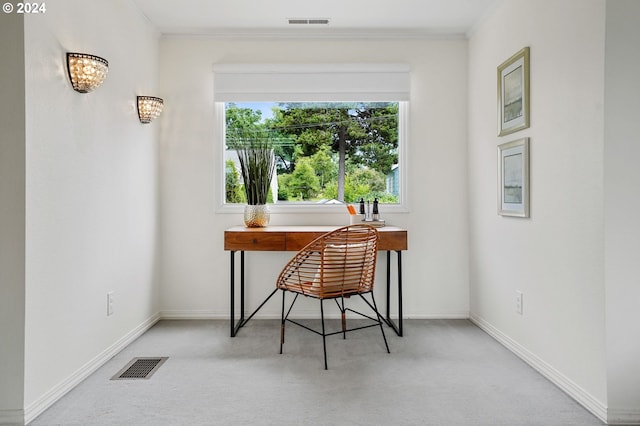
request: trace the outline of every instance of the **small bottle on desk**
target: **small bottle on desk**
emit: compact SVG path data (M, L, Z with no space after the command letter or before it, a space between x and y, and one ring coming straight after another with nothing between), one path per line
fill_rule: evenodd
M375 198L373 204L373 217L373 221L378 221L379 219L379 209L378 200L379 199Z

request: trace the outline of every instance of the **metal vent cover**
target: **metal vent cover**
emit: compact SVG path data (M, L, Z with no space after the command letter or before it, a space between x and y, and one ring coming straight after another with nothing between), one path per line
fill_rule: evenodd
M168 358L169 357L137 357L133 359L115 375L110 380L126 380L149 379Z
M288 23L292 25L300 24L305 25L328 25L329 23L329 19L325 18L289 18Z

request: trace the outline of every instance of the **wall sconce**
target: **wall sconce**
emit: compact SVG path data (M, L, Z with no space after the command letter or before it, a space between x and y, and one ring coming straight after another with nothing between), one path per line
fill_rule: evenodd
M137 96L137 104L138 114L140 122L145 124L149 123L159 116L163 109L163 99L157 97L145 96Z
M79 53L71 53L67 52L67 65L69 77L72 85L75 90L81 93L88 93L99 87L103 82L108 71L108 61L100 57L92 55Z

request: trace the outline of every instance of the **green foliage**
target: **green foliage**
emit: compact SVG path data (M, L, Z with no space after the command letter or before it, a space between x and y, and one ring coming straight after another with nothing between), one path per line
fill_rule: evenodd
M246 202L251 205L266 204L271 182L275 168L275 158L272 139L270 134L266 129L261 121L261 111L248 108L239 108L232 103L227 106L225 117L226 123L226 143L228 149L233 149L237 152L246 198Z
M338 191L337 198L341 198L341 188L346 201L347 184L344 173L348 165L364 166L384 174L389 173L393 165L397 163L398 131L398 103L359 103L325 104L319 103L295 104L281 103L280 109L268 123L270 127L294 138L296 145L287 152L286 162L295 169L295 163L299 158L312 157L321 152L338 152L337 173ZM326 186L328 182L334 178L330 173L331 169L324 163L314 162L322 187Z
M398 103L380 105L380 107L366 108L359 110L357 117L365 136L359 146L359 154L356 158L359 164L365 165L386 175L390 172L393 165L397 164L398 156L397 152L398 144Z
M345 192L344 201L347 203L353 203L357 202L360 198L369 199L370 192L369 187L365 184L354 182L349 178L347 177L345 184ZM337 186L337 182L333 182L327 186L324 193L324 197L328 199L337 199L338 190Z
M284 201L288 201L292 200L295 194L290 191L289 185L289 181L292 175L290 174L278 174L277 178L278 182L278 200Z
M398 201L396 196L385 192L386 186L386 180L384 175L371 169L361 168L349 172L345 180L345 202L350 203L356 203L361 198L372 201L377 197L381 203L397 203ZM337 198L337 182L333 181L325 187L324 198Z
M239 174L236 168L235 164L233 160L227 160L225 163L225 182L226 202L231 203L242 203L246 202L246 198L239 178Z
M227 128L236 129L244 128L245 129L249 129L259 125L262 117L262 114L260 110L254 110L250 108L239 108L233 103L229 103L226 109L225 116Z
M299 197L303 200L307 200L311 199L317 195L320 189L320 184L318 179L309 159L305 157L300 159L297 163L294 171L288 180L287 185L289 194Z
M235 149L242 146L248 140L254 140L264 133L264 126L260 123L261 117L261 111L256 111L249 108L238 108L235 104L231 103L227 106L225 113L226 129L226 143L228 149Z
M326 104L320 103L280 103L280 109L268 123L269 128L278 129L281 133L296 136L296 142L301 148L301 156L310 156L323 146L329 145L333 151L338 151L340 144L344 143L348 158L353 156L352 160L358 164L362 164L386 174L390 171L391 165L397 163L398 131L398 103L359 103Z
M376 198L378 198L379 203L384 204L394 204L399 202L399 200L397 196L387 192L378 192L374 191L369 194L369 195L367 199L372 200Z
M362 197L369 200L378 197L380 202L397 202L397 197L386 193L386 176L398 160L398 103L337 103L333 102L327 104L319 103L295 104L283 103L273 109L273 118L263 121L261 111L228 104L226 112L227 134L226 138L227 148L237 150L240 159L244 182L251 182L245 188L248 203L263 199L268 191L268 183L263 182L260 190L254 186L250 171L244 169L250 163L267 173L266 164L277 167L278 189L277 199L290 201L326 198L342 199L347 202L356 202ZM237 202L238 197L233 191L238 185L227 164L227 202ZM261 150L261 160L257 160L256 153ZM247 154L253 156L251 162Z
M310 164L313 168L319 180L320 189L324 189L327 184L331 181L336 180L338 171L337 165L333 160L330 149L327 145L324 145L314 154L310 158Z
M350 175L348 177L353 185L365 186L368 188L368 192L379 191L377 192L385 191L386 187L386 179L385 175L372 169L364 168L359 168L348 174Z

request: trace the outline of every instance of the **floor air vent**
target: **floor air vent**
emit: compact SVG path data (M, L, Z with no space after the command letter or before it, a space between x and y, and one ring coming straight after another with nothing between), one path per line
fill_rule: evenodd
M132 360L115 375L110 380L126 380L145 379L149 379L155 372L169 357L161 357L143 358L139 357Z

